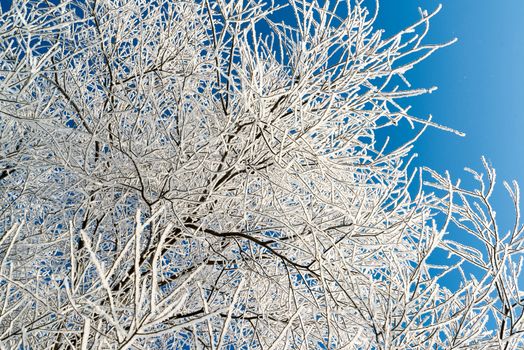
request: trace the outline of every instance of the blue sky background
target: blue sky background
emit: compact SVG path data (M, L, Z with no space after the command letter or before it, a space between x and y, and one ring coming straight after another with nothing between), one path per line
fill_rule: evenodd
M439 88L436 92L411 99L407 103L413 106L411 112L421 117L432 114L435 121L466 133L464 138L439 130L429 129L416 145L415 150L419 155L416 165L427 165L440 172L449 170L454 178L470 179L463 169L466 165L476 170L481 170L480 156L484 155L496 169L499 186L494 203L504 228L509 226L513 211L511 203L502 185L502 180L517 180L524 187L524 92L524 0L502 0L496 1L462 0L435 1L431 0L382 0L377 27L385 29L387 34L392 34L420 17L418 7L432 11L441 3L443 7L439 14L433 18L426 43L445 42L457 37L458 42L435 53L406 75L414 87L429 87L435 85Z
M458 42L437 52L405 75L415 88L438 86L438 90L432 93L407 100L405 105L412 105L411 113L416 116L425 117L432 113L434 121L466 133L466 137L460 137L454 134L430 128L419 140L414 149L419 155L413 166L429 166L440 173L449 170L453 179L461 178L465 186L473 184L472 177L463 170L466 166L479 171L483 168L480 159L483 154L496 169L498 184L494 193L493 203L497 214L499 229L504 233L514 225L514 213L513 205L502 183L503 180L517 180L524 190L524 100L524 0L481 1L477 0L451 0L445 1L423 0L382 0L376 28L386 29L386 38L420 18L419 7L431 12L442 4L442 10L432 20L425 43L441 43L457 38ZM474 244L465 232L450 227L451 238L470 244ZM442 282L453 290L458 287L460 275L456 271ZM445 263L447 254L438 251L431 260L435 263ZM476 270L470 267L470 273Z

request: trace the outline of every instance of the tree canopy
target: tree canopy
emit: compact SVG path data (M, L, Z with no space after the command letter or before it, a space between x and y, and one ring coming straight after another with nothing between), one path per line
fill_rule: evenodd
M497 176L483 158L484 174L470 170L479 188L465 189L448 174L439 174L429 168L411 169L412 145L428 126L456 132L427 118L411 115L401 99L431 92L431 88L412 87L404 74L435 51L452 43L425 43L430 21L437 12L420 11L420 20L389 38L373 26L376 15L363 1L282 0L272 4L263 0L225 1L68 0L62 2L18 0L0 18L0 349L305 349L515 349L524 346L522 285L523 227L520 221L518 184L504 184L516 207L514 228L506 233L499 229L490 199ZM380 129L393 130L400 121L407 121L418 133L395 147L377 134ZM443 282L447 275L458 272L462 280L454 290ZM445 252L459 262L435 264L434 253ZM460 229L466 240L452 241L446 233Z

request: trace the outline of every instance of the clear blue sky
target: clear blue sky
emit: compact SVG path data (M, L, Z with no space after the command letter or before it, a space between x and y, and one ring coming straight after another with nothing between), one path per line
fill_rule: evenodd
M510 201L504 195L502 180L518 180L524 189L524 96L524 0L500 0L496 1L462 0L435 1L431 0L382 0L379 20L376 26L391 34L420 17L418 7L432 11L441 3L443 7L440 13L433 19L426 42L444 42L457 37L459 42L437 52L406 75L415 87L429 87L435 85L440 88L432 94L417 97L408 102L413 106L412 112L421 116L426 116L431 113L435 121L467 133L465 138L437 130L429 130L418 143L415 150L419 155L418 164L425 164L439 171L450 170L453 177L468 178L463 170L464 166L481 169L480 156L484 154L496 169L500 186L497 195L497 212L502 220L509 220Z
M426 43L446 42L456 37L459 41L451 46L438 51L406 75L414 87L428 87L436 85L439 89L432 94L416 97L406 103L413 106L411 112L421 117L432 114L435 121L466 133L464 138L438 130L428 130L419 141L414 150L420 155L414 165L426 165L442 173L448 169L454 179L472 180L471 176L462 169L467 166L477 170L482 170L480 158L483 154L497 170L498 187L495 191L494 202L500 229L504 232L513 225L514 213L513 206L502 184L502 180L518 180L524 193L524 96L524 0L500 0L496 1L462 0L435 1L431 0L382 0L377 28L385 29L387 34L392 34L420 17L418 6L431 12L441 3L444 7L433 19ZM471 243L465 232L451 229L453 238ZM453 290L457 285L458 275L451 275L444 283ZM444 259L446 254L436 254L434 262Z

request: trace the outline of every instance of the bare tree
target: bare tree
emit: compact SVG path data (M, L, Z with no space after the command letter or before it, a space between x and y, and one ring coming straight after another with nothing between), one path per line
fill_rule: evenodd
M447 128L410 114L399 100L433 90L412 88L404 74L439 48L451 44L429 45L423 41L434 13L421 12L420 20L388 39L372 27L376 16L360 1L222 1L70 0L54 4L49 1L19 0L0 19L0 349L430 349L516 349L524 346L522 272L523 227L520 221L518 185L506 186L517 209L514 229L507 233L499 231L490 199L496 172L485 163L487 181L472 171L481 188L469 190L429 169L409 172L412 145L427 127ZM378 129L392 128L402 119L421 132L393 150L375 135ZM428 259L439 248L460 260L435 266ZM476 242L469 245L446 238L452 224ZM460 272L463 281L453 293L442 281L454 270Z

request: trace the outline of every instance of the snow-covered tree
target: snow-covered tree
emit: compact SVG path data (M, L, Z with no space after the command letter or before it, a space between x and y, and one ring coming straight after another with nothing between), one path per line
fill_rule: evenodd
M272 4L261 0L97 0L17 0L0 20L0 349L515 349L524 346L522 259L524 236L519 214L518 185L506 186L517 208L514 230L500 232L490 200L496 172L484 162L487 179L472 171L480 189L463 189L457 181L428 169L411 170L412 145L427 127L446 128L426 119L411 115L400 99L427 93L432 89L412 88L404 74L443 45L425 44L430 19L437 13L421 11L421 19L390 38L372 26L377 15L363 1L282 0ZM394 149L376 133L380 129L393 130L399 122L409 122L418 133ZM447 289L444 278L459 271L463 282L454 290ZM434 266L432 253L444 250L456 259ZM447 231L461 229L470 244L447 239Z

